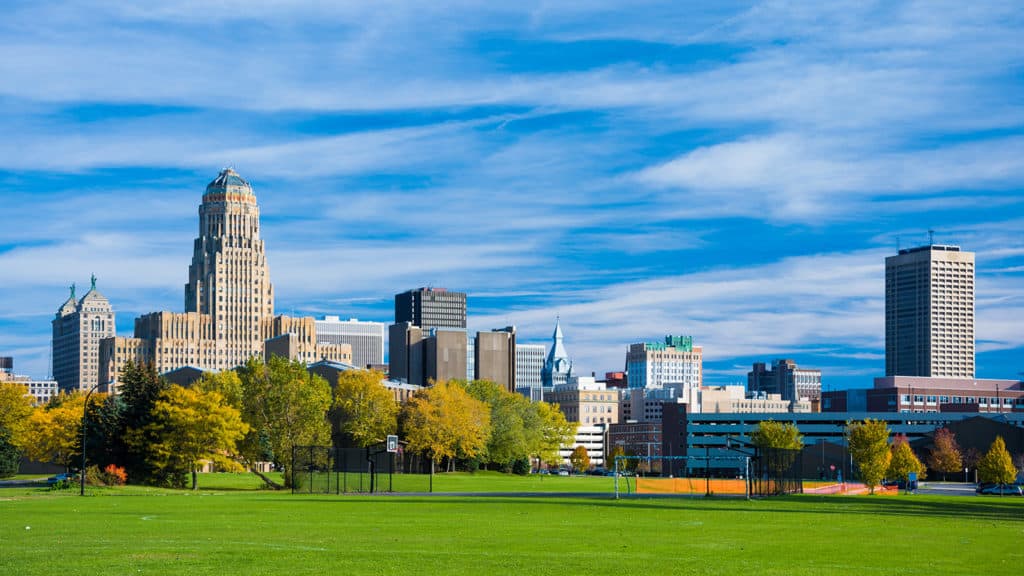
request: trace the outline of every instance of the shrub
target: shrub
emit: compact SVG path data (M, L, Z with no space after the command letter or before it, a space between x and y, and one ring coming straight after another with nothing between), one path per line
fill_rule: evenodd
M531 466L528 458L519 458L512 462L511 471L514 474L521 475L525 475L529 474Z
M125 469L123 467L119 467L114 464L109 464L103 471L103 475L104 481L107 485L112 486L122 485L126 484L127 476Z

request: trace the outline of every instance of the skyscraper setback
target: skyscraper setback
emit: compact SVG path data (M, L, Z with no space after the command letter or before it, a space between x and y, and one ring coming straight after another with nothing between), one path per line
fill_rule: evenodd
M155 312L136 318L134 338L112 337L99 342L99 383L115 389L119 373L127 362L152 363L159 373L187 366L204 370L224 370L240 365L250 358L264 356L266 342L287 335L287 342L277 341L273 350L287 350L290 358L308 362L324 359L351 363L351 345L317 345L314 318L274 316L274 297L263 241L260 237L259 210L252 187L232 169L224 169L206 188L199 210L199 228L184 294L185 313Z
M886 258L885 292L886 296L885 330L886 338L886 376L958 377L975 378L975 335L974 314L975 292L975 254L961 250L959 246L928 245L899 251L898 255Z
M185 312L210 315L213 340L217 343L215 352L223 363L230 367L241 363L261 350L264 339L262 323L274 315L274 293L270 281L263 241L260 237L259 208L251 186L233 170L225 169L207 186L199 210L199 230L189 271L189 280L185 288Z

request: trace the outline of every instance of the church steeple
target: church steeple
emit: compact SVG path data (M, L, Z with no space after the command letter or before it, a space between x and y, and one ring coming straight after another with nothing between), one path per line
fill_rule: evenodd
M560 326L560 318L556 316L556 326L552 335L553 343L542 369L542 385L546 388L550 388L556 385L566 383L568 377L572 375L572 363L568 355L564 346L562 330Z

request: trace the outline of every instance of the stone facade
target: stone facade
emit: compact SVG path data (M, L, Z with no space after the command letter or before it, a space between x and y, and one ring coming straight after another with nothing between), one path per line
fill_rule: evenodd
M115 314L108 300L96 290L96 279L93 275L91 289L79 300L75 300L75 286L71 285L71 294L58 311L52 323L52 362L53 376L62 391L87 390L100 383L100 344L103 339L115 336Z
M152 363L159 374L183 367L220 371L241 365L252 357L264 357L266 341L289 335L284 349L289 359L312 362L324 359L351 363L351 345L317 345L315 323L312 317L296 318L274 315L274 294L259 225L259 209L251 186L231 169L225 169L207 186L199 211L199 236L195 239L193 257L185 290L185 313L155 312L136 318L134 338L109 338L100 343L100 380L111 392L115 391L119 374L127 362Z

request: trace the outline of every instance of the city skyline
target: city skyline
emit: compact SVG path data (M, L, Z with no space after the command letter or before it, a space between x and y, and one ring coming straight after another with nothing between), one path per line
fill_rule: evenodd
M117 315L118 335L129 335L135 316L179 307L202 185L229 163L258 188L279 313L391 321L394 294L422 285L467 292L470 331L517 325L517 342L546 344L558 316L578 373L621 371L629 344L685 333L703 348L706 384L742 382L752 363L785 357L821 370L824 387L868 386L884 372L884 258L926 242L931 228L938 244L955 244L977 254L977 378L1016 378L1024 368L1024 206L1024 112L1020 77L1022 17L1008 7L842 5L821 7L722 3L711 9L653 3L634 10L486 6L448 19L443 9L401 4L386 10L352 7L214 5L198 17L173 1L154 9L16 3L0 29L0 44L11 57L0 63L0 121L7 129L0 156L0 190L7 224L0 233L0 355L15 357L20 371L40 378L48 374L50 322L73 281L82 286L93 272Z

